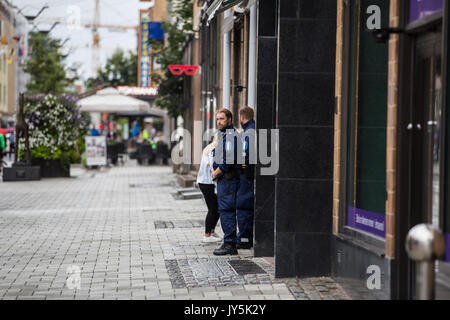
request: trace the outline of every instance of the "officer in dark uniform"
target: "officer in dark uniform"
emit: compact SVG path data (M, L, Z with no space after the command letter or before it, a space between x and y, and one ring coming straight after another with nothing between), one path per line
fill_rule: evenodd
M255 135L255 129L254 112L252 108L248 107L245 107L240 109L239 113L241 126L243 130L241 133L241 138L242 148L245 158L245 163L241 164L241 168L240 181L237 196L237 216L239 231L237 249L249 249L253 247L253 231L254 209L254 173L256 160Z
M221 109L216 112L217 126L219 130L219 141L213 152L214 158L212 177L217 184L218 211L220 215L221 226L224 233L224 242L221 247L214 251L214 255L233 255L237 254L236 207L237 194L240 181L240 166L237 162L237 153L238 139L239 135L232 124L232 113L227 109Z

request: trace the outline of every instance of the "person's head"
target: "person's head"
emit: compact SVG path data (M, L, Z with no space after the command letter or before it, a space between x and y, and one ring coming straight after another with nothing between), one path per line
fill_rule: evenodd
M232 124L233 116L231 111L227 109L223 108L221 109L220 109L216 112L216 116L217 126L219 130L224 130L224 129Z
M250 107L247 106L242 108L239 111L240 123L243 124L247 123L248 121L253 120L254 116L254 110Z

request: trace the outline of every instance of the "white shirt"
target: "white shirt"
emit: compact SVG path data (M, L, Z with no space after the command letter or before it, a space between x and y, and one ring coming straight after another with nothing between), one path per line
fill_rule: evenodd
M200 167L198 173L197 179L197 183L204 184L214 184L212 177L211 170L212 166L211 164L212 156L211 151L207 157L203 153L202 156Z

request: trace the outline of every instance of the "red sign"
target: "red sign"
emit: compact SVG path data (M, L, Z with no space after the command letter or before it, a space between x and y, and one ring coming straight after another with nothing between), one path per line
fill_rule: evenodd
M180 75L184 72L183 71L187 74L185 75L194 75L197 71L199 68L199 66L185 65L169 65L169 68L172 74L176 75Z

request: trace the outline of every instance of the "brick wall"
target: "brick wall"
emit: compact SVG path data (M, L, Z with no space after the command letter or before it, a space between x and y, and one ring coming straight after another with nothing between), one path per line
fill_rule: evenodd
M334 135L334 162L333 201L333 234L337 235L339 231L339 212L340 196L339 192L341 181L340 176L341 164L341 134L342 94L342 84L343 64L342 60L343 54L343 35L344 13L343 0L338 0L337 5L337 19L336 42L336 71L335 89L336 105L335 122L334 126L335 130Z
M387 127L387 157L386 162L387 178L386 225L386 258L394 258L395 254L395 222L395 218L396 173L396 158L397 146L396 141L397 119L398 97L398 68L399 34L391 34L389 42L389 58L388 91L388 104ZM391 0L390 5L390 27L398 27L399 23L400 0Z

